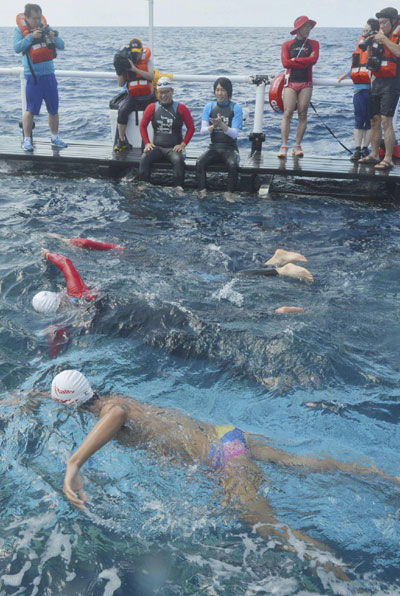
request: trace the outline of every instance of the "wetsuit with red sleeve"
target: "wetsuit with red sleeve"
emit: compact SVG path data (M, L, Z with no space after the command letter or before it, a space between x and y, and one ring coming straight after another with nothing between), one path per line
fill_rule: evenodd
M183 103L176 103L175 120L173 112L171 112L171 106L165 106L164 110L167 119L172 120L170 128L167 122L162 123L162 113L160 119L161 123L159 127L160 131L155 130L156 135L158 133L166 137L169 135L170 139L166 138L168 145L162 144L162 146L172 147L177 144L184 142L186 146L193 136L195 128L191 114L188 108ZM140 124L140 132L143 142L146 144L150 143L147 128L151 121L157 126L157 122L154 122L153 117L157 111L164 107L157 102L151 104L145 109ZM186 132L183 142L181 136L182 124L186 126ZM163 127L172 129L163 131ZM175 132L178 132L177 138L175 138ZM154 144L158 145L156 137ZM174 127L181 129L174 131ZM180 135L181 140L178 139Z
M287 75L289 75L289 83L312 83L312 66L317 62L319 55L319 43L314 40L300 40L296 38L283 43L281 51L281 58L283 66L287 69Z
M76 298L84 298L88 300L92 300L96 298L96 295L92 293L90 289L86 286L79 274L72 263L71 260L64 256L59 254L49 252L47 255L47 260L54 264L61 272L66 280L68 296Z
M173 147L183 144L187 145L192 137L195 129L193 120L189 110L184 104L173 102L166 104L161 104L157 102L148 106L144 112L140 124L140 133L143 141L146 145L150 143L147 128L151 121L154 132L153 149L143 152L139 166L139 180L150 182L151 164L157 161L167 160L173 165L173 173L174 185L182 188L184 181L185 167L183 151L175 151ZM185 136L182 140L182 129L184 123L186 130Z
M116 249L117 250L123 250L123 247L114 243L95 241L90 239L84 238L69 238L69 243L77 247L86 249L91 250L95 250L104 251Z

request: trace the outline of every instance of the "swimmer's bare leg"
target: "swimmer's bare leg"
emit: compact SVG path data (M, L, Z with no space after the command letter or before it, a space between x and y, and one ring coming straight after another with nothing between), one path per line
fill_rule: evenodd
M302 307L290 306L283 306L278 308L273 311L277 314L303 314L306 312Z
M307 258L302 254L289 251L282 249L277 249L274 254L269 260L264 263L266 265L282 266L288 263L297 262L307 262Z
M281 267L277 267L276 270L279 275L300 279L310 282L313 282L313 276L306 268L295 265L291 263L289 263Z
M267 539L274 537L281 539L282 549L291 552L298 552L300 557L315 561L315 566L319 565L318 560L319 550L326 556L327 552L331 553L330 549L324 544L297 530L292 529L277 521L267 498L260 494L260 488L265 479L261 471L255 463L245 455L236 457L230 461L221 473L222 477L221 484L225 493L224 504L237 512L240 519L262 537ZM323 561L319 564L327 571L332 571L336 577L346 581L350 579L337 563ZM301 541L301 545L296 549L296 541Z
M60 235L56 233L48 233L47 235L56 239L60 241L65 243L70 244L70 242L68 238L63 237Z

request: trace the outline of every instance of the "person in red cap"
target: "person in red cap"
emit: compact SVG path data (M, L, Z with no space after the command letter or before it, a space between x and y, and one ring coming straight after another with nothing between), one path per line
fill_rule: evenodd
M319 55L319 43L308 38L311 30L317 23L306 16L300 16L295 21L291 35L295 35L295 39L283 43L281 53L282 64L286 69L286 76L283 100L284 106L284 113L281 126L282 144L277 157L285 158L288 150L288 139L291 120L296 107L298 111L298 123L296 135L296 144L293 150L293 155L300 157L304 156L301 145L307 123L307 113L312 94L312 66L317 62Z

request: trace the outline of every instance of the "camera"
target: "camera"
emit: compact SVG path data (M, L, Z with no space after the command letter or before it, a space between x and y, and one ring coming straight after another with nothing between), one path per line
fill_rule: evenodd
M132 57L129 45L125 45L115 54L114 59L114 66L116 70L122 72L130 69L131 67L129 62L129 58L133 58Z
M374 42L373 36L379 32L371 29L363 38L359 43L359 47L362 51L366 51L370 45Z
M384 52L384 45L376 42L371 45L372 52L367 61L366 68L371 71L376 72L378 71L381 65L382 59Z
M50 31L52 31L54 35L54 36L58 36L58 32L54 30L52 30L47 24L46 26L41 28L42 35L41 39L46 45L50 50L55 50L55 44L51 36L50 35Z

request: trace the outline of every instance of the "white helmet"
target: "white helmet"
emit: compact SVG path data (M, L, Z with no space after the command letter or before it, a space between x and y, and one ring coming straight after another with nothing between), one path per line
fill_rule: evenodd
M87 379L80 371L71 369L69 370L65 370L54 377L51 387L51 395L54 400L68 405L72 404L81 405L90 399L94 393Z
M60 303L60 297L57 293L49 291L41 291L34 296L32 300L32 305L35 310L40 313L45 314L55 312L58 310Z

